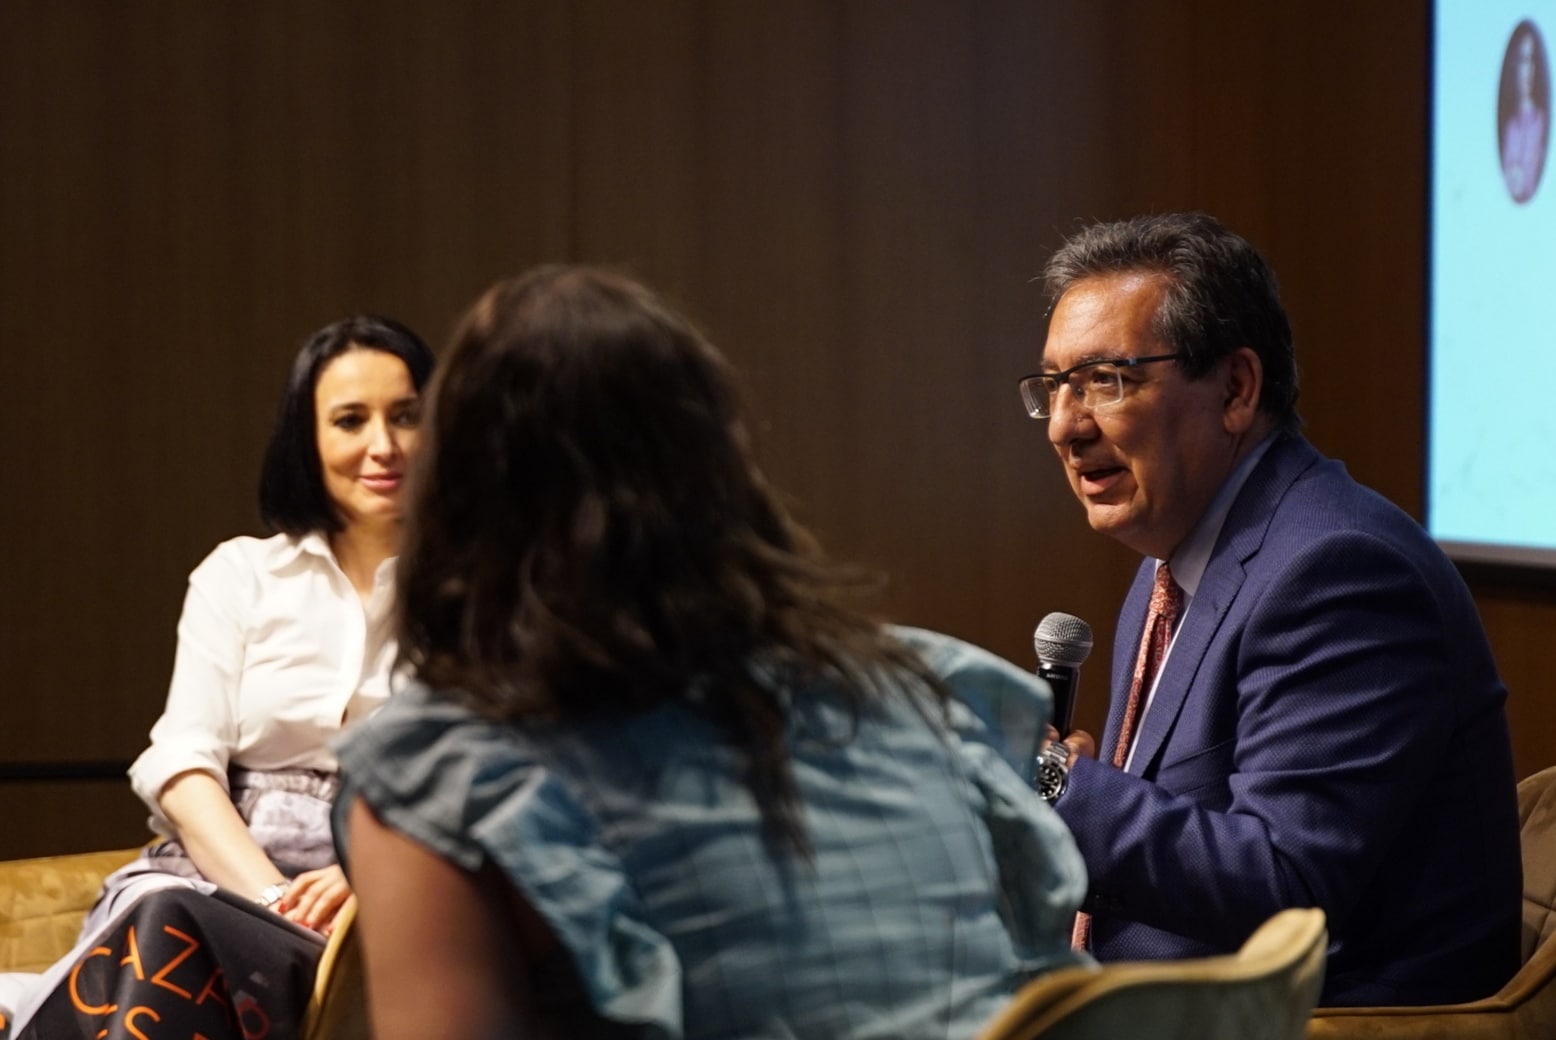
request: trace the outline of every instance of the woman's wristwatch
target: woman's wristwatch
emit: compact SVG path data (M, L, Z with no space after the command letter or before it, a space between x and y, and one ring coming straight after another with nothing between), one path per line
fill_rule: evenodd
M255 901L262 907L266 909L272 909L285 895L290 888L291 882L288 880L270 885L260 892Z

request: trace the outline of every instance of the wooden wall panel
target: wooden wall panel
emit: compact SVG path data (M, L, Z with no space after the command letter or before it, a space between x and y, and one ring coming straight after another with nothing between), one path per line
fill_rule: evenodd
M16 406L2 410L6 498L0 660L7 674L3 762L133 758L161 706L171 662L173 631L187 573L220 538L256 531L256 470L289 359L306 333L355 309L397 314L440 344L459 310L493 278L571 252L570 18L566 4L319 4L293 2L252 6L176 3L130 8L19 3L0 10L0 332ZM41 810L38 820L6 820L0 855L60 832ZM61 784L56 797L94 806L95 787ZM88 846L95 808L73 821Z
M123 779L80 781L8 781L0 784L0 817L7 831L0 839L0 859L16 859L109 849L133 848L150 840L147 809Z
M882 608L899 620L945 628L1029 664L1031 626L1051 609L1086 616L1100 637L1084 679L1080 722L1099 727L1113 617L1137 560L1087 529L1043 434L1019 409L1013 383L1039 363L1045 302L1032 280L1065 232L1082 220L1177 207L1214 211L1265 249L1281 276L1298 335L1310 435L1365 481L1420 514L1426 6L1419 3L1254 5L1226 0L989 0L800 0L776 5L709 0L488 0L100 6L23 0L0 6L0 340L14 398L0 416L6 510L0 510L0 661L7 683L0 762L133 757L162 703L184 575L218 539L255 528L253 482L286 362L304 333L355 308L393 312L441 344L457 315L490 281L546 259L627 265L682 302L741 368L764 466L834 553L885 574ZM1556 722L1537 649L1556 621L1556 594L1475 582L1510 687L1521 771L1555 761ZM93 845L138 829L142 815L113 785L0 786L0 855Z
M1507 574L1493 568L1471 567L1471 581L1500 669L1510 691L1508 708L1515 762L1521 777L1556 763L1556 700L1552 691L1550 650L1556 630L1556 588L1548 574L1528 575Z

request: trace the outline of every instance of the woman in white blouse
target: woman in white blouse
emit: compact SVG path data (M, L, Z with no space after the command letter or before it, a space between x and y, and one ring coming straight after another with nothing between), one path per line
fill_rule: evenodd
M265 903L307 927L326 931L350 892L329 848L328 809L335 765L328 743L344 724L369 713L387 698L395 651L390 630L393 559L399 545L404 478L416 447L421 389L433 370L433 355L414 332L388 319L361 316L334 323L310 337L294 362L260 477L261 516L276 534L267 539L240 537L220 544L190 576L166 710L151 731L151 744L129 770L134 790L151 807L153 828L173 840L154 849L146 864L164 868L183 858L214 884ZM266 852L263 835L251 834L244 796L267 773L300 771L319 780L318 816L310 822L308 801L280 810L320 839L318 849L287 848ZM323 853L329 865L297 870ZM271 804L282 796L261 794L249 798Z
M238 537L222 543L190 574L166 709L151 731L151 744L130 768L132 787L151 809L151 827L166 838L109 878L81 933L85 943L141 896L161 888L224 889L275 910L300 925L327 933L351 892L335 860L328 821L337 768L329 743L345 725L370 713L387 699L395 654L392 632L393 558L399 546L405 474L416 449L423 387L432 374L433 356L421 339L401 324L381 317L355 316L322 328L305 342L294 361L262 468L260 511L271 538ZM22 1000L0 988L0 998L16 1009L19 1030L30 1003L55 988L52 970Z

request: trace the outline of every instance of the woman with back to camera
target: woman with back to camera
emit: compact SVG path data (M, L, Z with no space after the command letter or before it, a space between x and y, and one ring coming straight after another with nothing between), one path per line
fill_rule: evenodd
M355 316L322 328L305 342L294 361L262 467L259 507L271 538L237 537L221 544L190 574L166 707L151 731L151 743L129 769L133 788L150 808L153 829L165 838L109 877L82 930L84 944L141 897L164 888L224 889L276 911L299 925L327 934L351 892L334 855L329 813L337 779L329 739L385 702L396 653L392 631L393 558L399 549L405 477L417 445L422 390L434 367L430 350L409 328L383 317ZM34 994L39 1001L54 989L52 972ZM24 1006L14 1026L18 1035L30 1014Z
M432 389L399 567L401 652L417 679L338 745L343 781L335 819L358 902L372 1021L379 1040L554 1036L969 1037L1031 973L1073 961L1067 928L1085 887L1078 852L1055 816L989 746L928 665L890 630L843 605L848 586L785 513L753 462L726 361L680 316L640 283L595 268L547 267L493 287L468 313ZM1014 667L958 642L949 648L976 682L1032 683Z

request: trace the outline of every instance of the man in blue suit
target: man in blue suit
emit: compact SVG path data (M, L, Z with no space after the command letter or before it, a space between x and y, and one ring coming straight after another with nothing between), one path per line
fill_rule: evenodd
M1465 1001L1491 994L1515 972L1519 959L1521 879L1515 787L1501 682L1470 594L1451 562L1410 517L1320 454L1301 436L1292 336L1271 270L1253 246L1204 215L1168 215L1086 227L1063 246L1044 272L1054 306L1040 372L1021 381L1023 399L1047 431L1092 527L1146 556L1118 620L1109 715L1099 753L1090 735L1078 731L1045 753L1043 786L1077 839L1092 885L1076 935L1102 960L1199 957L1233 950L1266 918L1285 907L1318 906L1326 912L1331 939L1323 1004L1394 1005ZM1161 631L1165 660L1147 662L1141 644L1158 569L1164 564L1159 604L1177 603Z

